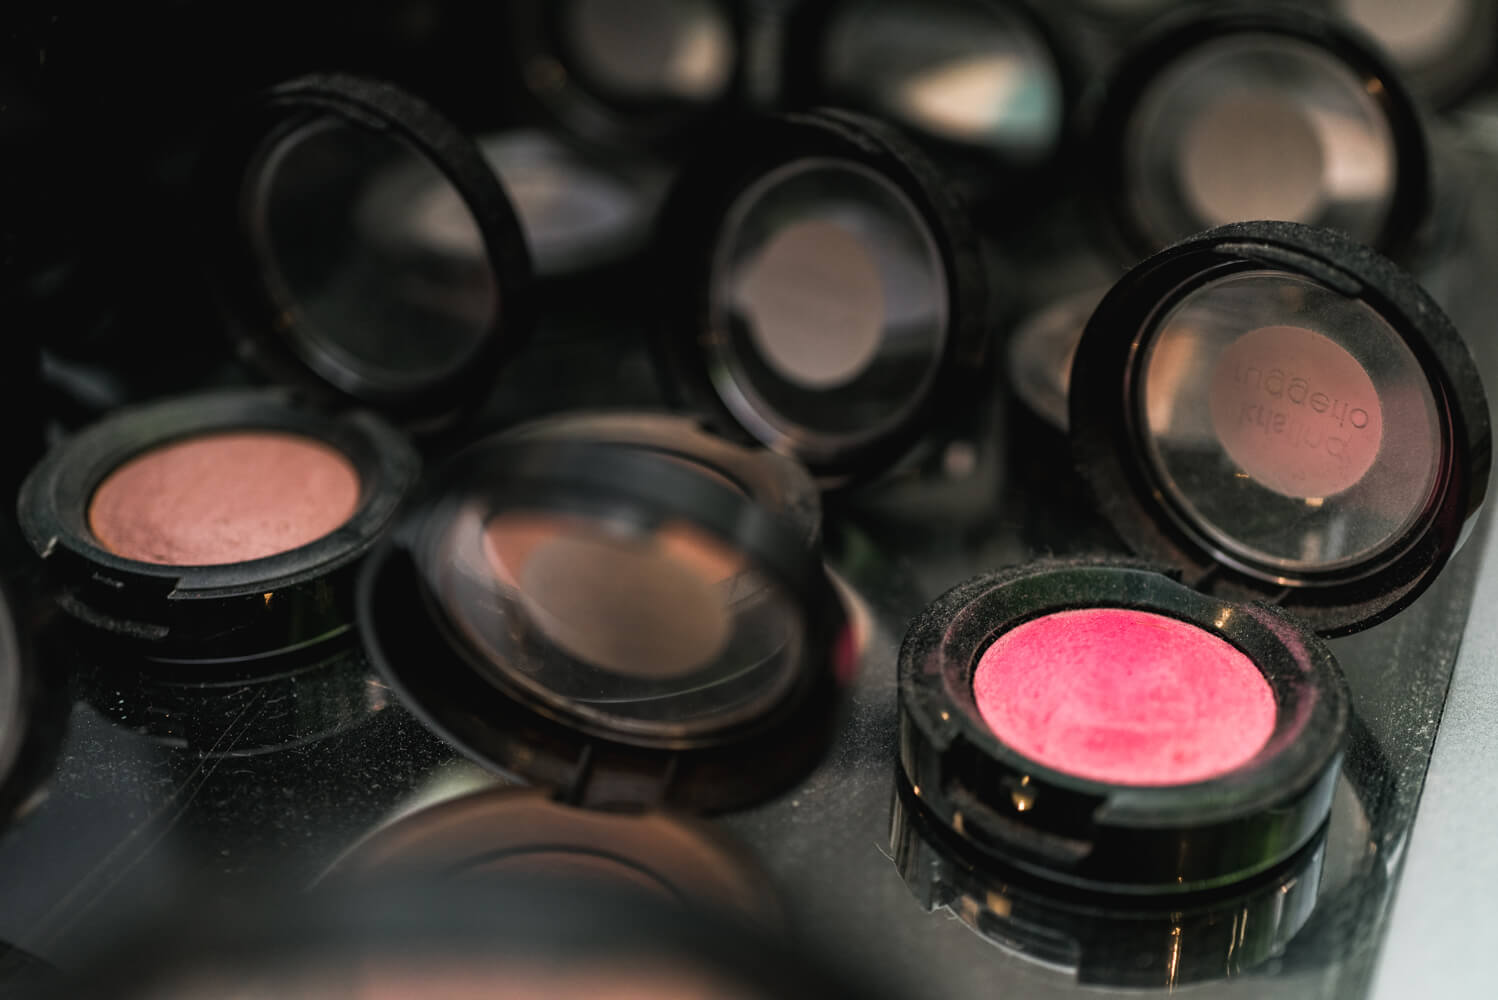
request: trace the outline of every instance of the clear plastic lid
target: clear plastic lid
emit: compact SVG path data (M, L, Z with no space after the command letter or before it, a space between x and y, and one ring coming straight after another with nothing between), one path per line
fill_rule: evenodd
M1366 242L1377 241L1387 221L1395 190L1397 164L1392 131L1379 101L1364 88L1364 77L1330 52L1308 42L1266 33L1221 37L1186 53L1162 72L1137 105L1127 143L1126 168L1133 179L1132 210L1161 246L1209 226L1250 219L1276 219L1337 227Z
M1461 541L1485 494L1491 456L1486 401L1475 364L1451 323L1414 280L1379 255L1334 231L1262 221L1222 227L1160 252L1135 267L1103 298L1088 325L1071 368L1070 423L1074 455L1103 509L1135 550L1183 568L1189 580L1232 597L1253 597L1282 605L1326 635L1354 631L1392 614L1426 588Z
M1152 470L1168 496L1229 558L1270 576L1328 571L1366 561L1402 539L1428 506L1444 457L1442 428L1429 380L1405 341L1375 309L1302 275L1263 268L1211 280L1182 296L1161 318L1140 355L1139 421Z
M822 53L824 86L835 101L869 108L906 126L948 142L984 149L1019 163L1035 163L1051 155L1062 138L1065 97L1055 55L1026 11L1004 3L914 2L907 0L865 0L837 4L827 23Z
M719 396L737 420L766 443L812 462L888 434L924 402L947 350L949 289L945 263L928 221L898 185L871 168L849 160L816 157L794 160L764 175L736 196L719 231L710 282L708 369Z
M1262 219L1296 222L1337 229L1386 251L1406 245L1429 208L1429 161L1424 127L1409 91L1376 46L1330 14L1314 8L1227 3L1189 6L1165 17L1132 44L1111 74L1090 126L1104 211L1116 217L1132 250L1146 254L1215 225Z
M500 361L526 333L529 262L515 211L475 143L421 101L384 83L351 77L319 76L290 81L267 92L226 124L200 170L213 270L242 342L270 374L355 399L416 423L439 421L486 390Z
M803 619L793 599L731 545L683 520L652 521L615 509L567 510L489 503L475 498L456 507L446 525L430 533L420 561L432 593L449 621L495 681L520 690L553 711L613 731L665 738L700 736L762 715L794 686L807 656Z

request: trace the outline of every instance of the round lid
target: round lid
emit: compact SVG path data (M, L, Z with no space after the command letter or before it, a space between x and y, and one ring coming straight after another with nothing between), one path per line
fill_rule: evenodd
M747 13L741 0L523 0L505 5L505 34L514 55L510 64L524 90L549 118L577 137L607 146L631 148L676 146L741 98L747 60Z
M530 265L516 212L475 143L425 103L385 83L344 76L310 76L287 82L263 94L225 126L200 163L200 213L208 266L242 349L272 376L374 408L416 429L441 423L479 401L528 332Z
M1131 253L1142 256L1210 226L1255 219L1272 219L1332 227L1387 251L1404 246L1425 215L1429 206L1427 141L1414 102L1398 76L1376 47L1332 17L1304 8L1264 8L1231 3L1188 9L1166 18L1132 46L1118 64L1091 115L1091 137L1100 208L1115 223Z
M1182 567L1189 582L1223 596L1276 602L1327 636L1357 631L1390 616L1422 593L1459 545L1486 492L1491 446L1486 400L1474 362L1450 321L1414 280L1376 253L1332 231L1268 222L1231 225L1189 239L1142 262L1116 284L1092 315L1071 369L1070 420L1074 455L1101 508L1136 552Z
M833 3L803 5L790 31L787 73L806 101L859 108L893 121L947 147L981 153L1017 167L1032 167L1054 160L1065 136L1074 95L1072 75L1053 31L1037 9L1024 0L843 0Z
M826 743L836 668L852 650L847 625L819 560L795 525L720 477L681 461L635 447L589 441L495 439L476 444L440 471L360 577L359 624L371 659L423 721L482 763L532 782L575 789L574 799L590 804L674 801L705 809L727 808L778 790L812 763Z
M643 891L656 898L732 911L771 929L782 923L783 913L766 876L741 849L706 822L660 810L618 811L579 808L554 799L549 791L502 787L476 792L411 813L371 834L338 860L330 875L337 878L383 877L393 872L432 872L450 880L523 874L582 880Z
M966 404L960 378L980 368L985 350L986 283L980 250L949 190L927 160L886 125L850 114L821 112L757 119L736 129L684 174L666 205L662 229L661 280L684 291L670 298L660 340L672 380L689 402L766 445L802 460L826 486L873 475L906 453L942 408Z

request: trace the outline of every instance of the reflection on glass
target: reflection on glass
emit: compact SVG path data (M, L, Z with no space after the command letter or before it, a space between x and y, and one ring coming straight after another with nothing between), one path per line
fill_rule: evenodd
M1037 161L1050 153L1059 139L1062 119L1061 82L1048 47L1028 23L1001 5L944 0L937 2L868 0L841 4L830 19L825 46L825 81L834 99L859 104L895 117L907 125L947 140L988 149L1019 161Z
M1425 507L1439 473L1442 451L1435 401L1421 366L1397 333L1370 307L1301 277L1264 270L1217 279L1188 294L1165 315L1142 351L1140 408L1147 448L1162 486L1190 523L1215 545L1260 574L1333 570L1370 558L1397 541Z
M678 522L644 525L611 513L588 514L526 509L490 512L477 503L464 506L426 552L423 564L431 587L450 621L496 678L574 716L620 729L654 735L689 735L713 731L756 715L781 698L795 679L804 651L803 619L789 597L747 563L741 553L691 525Z
M278 327L301 358L332 383L353 391L366 385L381 389L418 389L460 372L484 341L497 310L499 294L477 224L446 177L423 154L390 131L375 132L345 119L318 118L282 133L251 168L243 209L248 235L279 316ZM415 216L430 217L434 244L367 239L370 230L409 229ZM407 178L416 197L369 199L394 177Z
M572 69L599 90L599 96L624 102L678 101L707 103L719 97L729 84L735 60L733 30L723 6L712 0L569 0L563 5L561 22Z
M1389 123L1360 77L1335 57L1306 42L1266 34L1245 34L1200 45L1162 72L1139 103L1130 128L1125 164L1130 180L1130 209L1158 245L1225 222L1264 219L1296 221L1339 228L1366 242L1377 241L1387 220L1397 182L1394 142Z
M924 219L896 185L861 165L831 158L793 162L761 178L741 194L725 217L714 262L710 308L712 373L718 392L738 419L764 441L812 459L876 436L907 417L933 380L947 343L947 288L942 259Z

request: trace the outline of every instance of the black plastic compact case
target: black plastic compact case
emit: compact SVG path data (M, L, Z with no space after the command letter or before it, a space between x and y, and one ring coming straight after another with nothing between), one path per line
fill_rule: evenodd
M1322 638L1367 629L1404 608L1431 583L1469 530L1486 490L1491 446L1486 401L1472 359L1452 325L1415 282L1377 254L1336 233L1285 223L1244 223L1195 236L1136 265L1105 297L1090 321L1073 365L1070 420L1073 456L1101 511L1145 563L1043 562L978 578L949 591L911 624L900 653L900 775L913 802L968 849L1046 881L1112 894L1157 895L1218 889L1275 869L1313 842L1328 816L1350 710L1343 672ZM1201 747L1153 742L1189 723L1203 726L1203 743L1245 741L1215 767L1179 770ZM1066 700L1096 714L1050 718L1038 735L1026 727L1055 679L1077 674ZM1169 751L1152 771L1115 776L1135 738ZM1177 727L1151 727L1192 705ZM1218 688L1232 675L1248 688Z
M1094 214L1110 223L1130 261L1211 226L1253 219L1279 219L1338 229L1389 254L1405 254L1430 211L1432 164L1424 125L1410 92L1377 45L1339 19L1311 8L1238 3L1194 4L1161 18L1130 44L1091 102L1084 127L1094 182Z
M1024 0L839 0L795 5L784 29L784 87L787 104L800 109L831 105L856 109L889 120L909 132L943 165L947 177L986 218L1002 221L1045 201L1033 196L1052 189L1065 173L1058 169L1072 147L1075 111L1081 87L1074 48L1049 10ZM1015 197L1017 188L1033 197Z
M528 261L519 226L505 193L473 143L424 103L384 83L325 75L277 86L225 124L198 169L201 233L206 265L240 354L280 386L212 392L126 408L53 448L26 480L18 504L22 532L39 557L65 611L95 630L133 647L166 669L235 671L281 668L250 664L271 654L303 654L350 628L352 567L383 531L418 474L419 458L410 433L438 433L478 404L527 332L530 317ZM477 250L457 267L451 258L422 252L418 244L373 237L389 230L368 216L409 207L374 197L391 176L425 177L448 204L448 225Z
M853 635L820 561L818 492L803 470L783 457L716 441L682 417L592 413L546 420L476 443L436 470L361 574L359 626L370 659L403 704L445 740L481 765L534 787L487 790L416 813L369 837L338 864L339 871L361 873L407 866L468 873L529 865L623 879L669 895L704 896L766 921L778 914L760 873L740 852L688 814L742 808L786 789L819 758L831 739L838 688L853 667Z
M662 305L656 345L667 386L680 403L706 416L717 429L799 458L826 488L847 486L887 471L956 415L968 410L987 355L988 281L980 246L949 188L924 156L889 126L851 113L825 111L750 119L734 128L682 174L662 213L657 277L661 287L675 290Z

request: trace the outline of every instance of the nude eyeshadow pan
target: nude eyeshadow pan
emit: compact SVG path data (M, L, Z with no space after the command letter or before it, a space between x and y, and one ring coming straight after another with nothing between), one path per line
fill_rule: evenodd
M127 461L107 476L95 491L88 507L89 529L105 548L125 558L162 565L224 565L281 554L331 533L351 517L359 501L360 481L351 461L332 447L296 434L257 430L215 433L164 444Z

